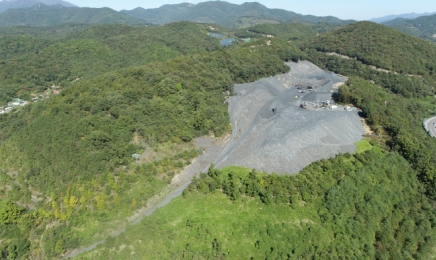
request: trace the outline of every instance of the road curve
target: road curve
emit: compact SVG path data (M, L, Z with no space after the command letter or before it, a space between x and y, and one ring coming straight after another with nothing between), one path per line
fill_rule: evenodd
M436 117L431 117L433 118L426 119L424 122L424 126L430 135L430 136L435 137L436 137Z

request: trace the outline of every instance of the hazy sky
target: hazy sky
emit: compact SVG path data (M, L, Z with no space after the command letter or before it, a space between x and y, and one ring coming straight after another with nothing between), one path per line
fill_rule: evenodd
M415 13L436 12L436 0L258 0L258 2L269 8L279 8L303 14L310 14L320 16L332 15L342 19L351 19L362 20L374 18L392 14L399 14L415 12ZM137 7L150 8L156 8L166 4L173 4L185 2L197 3L206 1L186 0L120 0L66 0L81 7L109 7L116 10L120 10L125 9L130 10ZM251 1L243 0L228 0L227 2L238 4Z

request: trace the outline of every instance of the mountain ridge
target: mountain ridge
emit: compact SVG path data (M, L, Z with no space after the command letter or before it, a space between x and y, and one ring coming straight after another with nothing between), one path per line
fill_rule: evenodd
M398 18L394 20L383 23L385 25L396 29L404 33L427 40L434 42L436 42L436 14L428 16L422 16L415 19L410 19Z
M49 5L39 4L31 7L18 9L10 9L0 14L0 27L19 26L40 26L40 27L57 25L65 23L88 24L117 24L140 25L148 25L146 21L123 14L109 8L90 8L86 7L82 8L76 8L66 7L59 4L55 5Z
M419 17L425 16L429 16L435 14L436 14L436 12L431 12L419 13L411 12L413 13L408 13L396 15L389 15L381 17L371 19L368 21L379 23L383 23L388 22L394 20L398 18L411 19L415 19Z
M56 5L58 4L67 7L79 7L69 2L61 0L12 0L6 1L8 0L4 0L0 2L0 13L1 13L9 9L15 9L31 7L38 4L51 5Z
M257 2L245 3L239 5L230 3L223 1L209 1L196 4L185 3L173 5L166 5L152 9L136 8L132 10L121 10L122 13L128 14L137 18L144 19L152 23L160 24L164 24L176 21L185 20L200 23L215 23L222 26L233 28L244 28L256 25L262 23L280 23L295 20L311 23L327 22L337 25L346 25L355 21L349 20L341 20L333 16L319 17L311 15L303 15L293 12L280 9L270 9Z

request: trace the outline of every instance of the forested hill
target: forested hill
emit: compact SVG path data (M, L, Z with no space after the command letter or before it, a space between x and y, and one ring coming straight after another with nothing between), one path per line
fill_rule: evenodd
M355 58L365 64L374 66L399 73L418 75L427 75L434 76L436 72L436 45L424 40L404 34L392 28L374 23L368 22L359 22L321 35L309 41L304 47L316 49L321 52L331 52Z
M39 4L29 8L15 9L10 9L0 14L0 27L15 26L52 26L64 23L96 24L118 24L141 25L148 25L146 21L115 11L109 8L70 8L59 5L50 6Z
M386 25L394 28L402 32L434 42L436 42L436 14L429 16L425 16L419 17L413 20L400 18L390 21L383 23Z
M319 22L327 22L338 26L348 24L354 21L344 21L331 16L325 17L320 17L309 15L303 15L280 9L269 9L262 5L256 2L246 3L239 5L233 4L223 1L210 1L197 4L190 4L186 3L174 5L165 5L159 8L153 9L149 9L137 8L129 11L125 10L121 11L122 12L153 23L163 24L175 21L185 20L202 23L214 23L231 28L244 28L256 25L262 23L279 23L294 20L311 23L315 24Z
M53 84L65 87L71 84L78 78L84 79L114 70L135 65L139 65L154 61L163 61L184 54L202 53L220 48L219 41L207 35L207 31L200 26L186 22L181 22L159 27L133 27L125 25L97 25L78 32L73 33L63 39L53 41L34 38L26 36L6 36L0 37L0 83L2 87L0 91L0 102L5 102L16 96L28 100L30 92L37 91L42 91ZM31 91L22 91L23 86Z
M38 27L32 26L20 26L2 27L0 31L0 36L17 36L21 35L21 36L25 35L37 38L53 39L60 39L64 37L73 32L79 31L83 30L88 27L93 26L92 24L84 24L66 23L48 27L42 26Z
M234 34L240 38L260 38L264 37L268 35L270 36L277 37L287 40L298 41L302 41L307 40L316 36L317 34L317 29L323 29L326 27L319 28L315 28L312 26L295 22L287 22L289 23L275 24L261 24L257 25L247 28L241 29L237 29Z
M52 5L59 4L66 7L77 7L77 6L66 1L58 0L11 0L7 1L1 1L0 4L0 13L5 11L9 9L14 9L30 7L39 4Z

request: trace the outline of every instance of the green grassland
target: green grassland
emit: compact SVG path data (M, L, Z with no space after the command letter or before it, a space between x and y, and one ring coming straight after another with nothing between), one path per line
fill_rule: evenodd
M193 193L176 199L167 207L163 208L136 226L130 227L126 233L108 240L104 247L86 255L85 259L110 259L131 258L142 259L174 259L191 258L196 255L203 259L210 255L219 258L225 251L225 256L232 259L242 258L246 259L252 257L257 258L273 248L277 249L284 248L304 248L306 243L313 238L316 240L320 239L331 240L327 234L320 234L319 219L315 211L308 207L299 207L296 211L285 205L264 205L261 201L247 198L237 202L233 202L221 192L218 191L212 194ZM263 236L275 236L274 240L267 243L257 241ZM216 244L214 249L214 240Z

